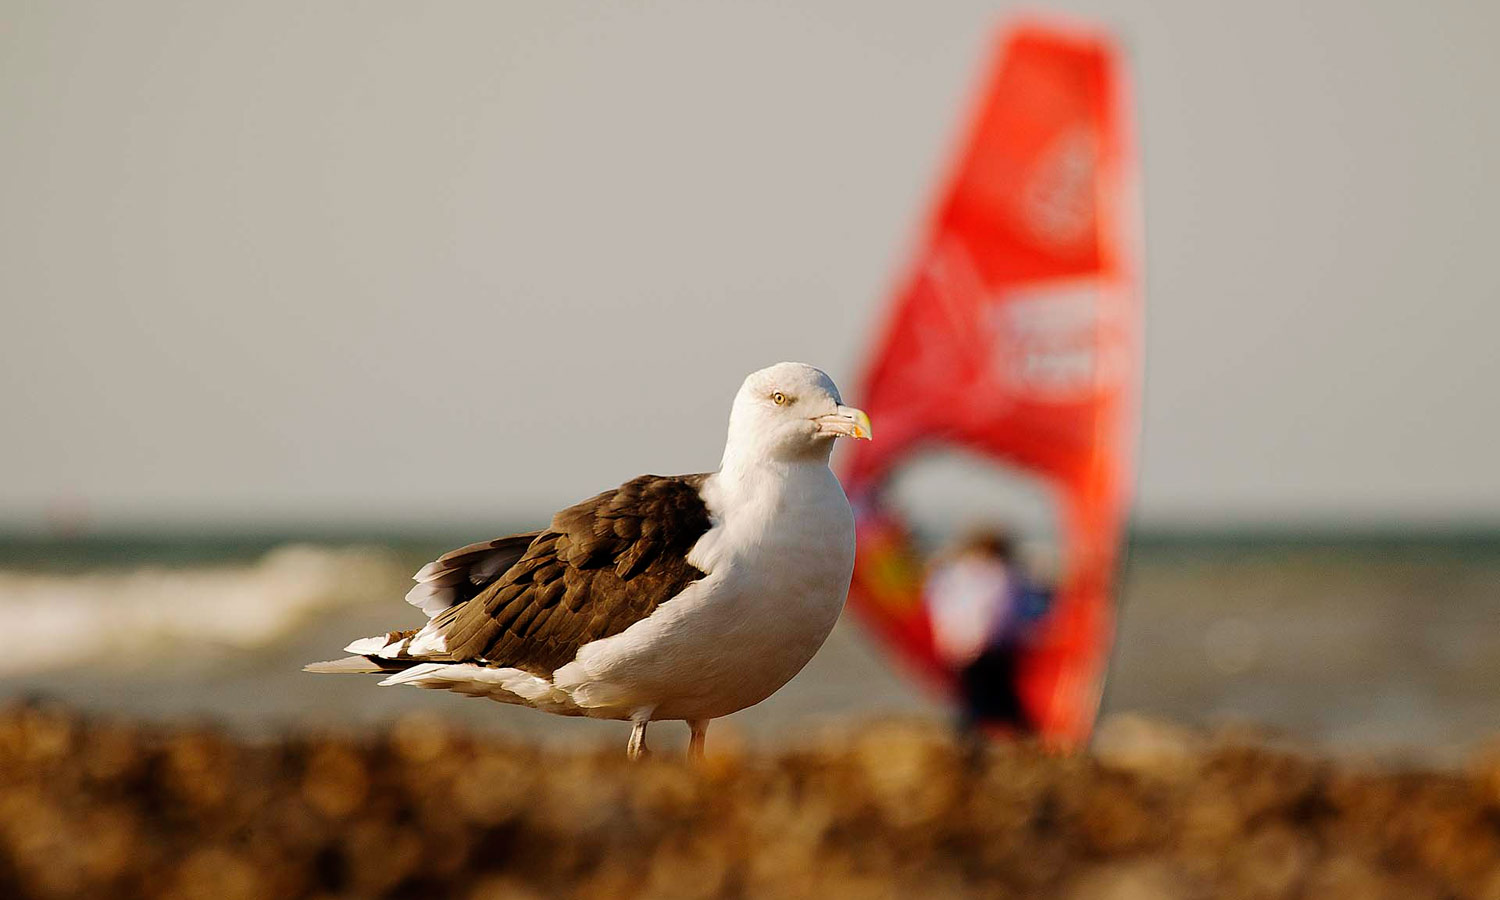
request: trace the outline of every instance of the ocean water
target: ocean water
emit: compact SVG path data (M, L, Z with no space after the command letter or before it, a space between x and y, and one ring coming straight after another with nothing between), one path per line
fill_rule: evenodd
M372 678L306 675L301 664L335 657L352 638L420 624L423 615L402 602L410 573L443 547L466 543L466 536L298 535L166 536L0 541L0 698L46 694L97 711L168 720L213 720L254 734L304 727L356 728L418 712L545 741L623 741L622 725L567 719L439 692L376 687ZM1451 755L1500 734L1500 543L1480 536L1395 540L1138 539L1122 574L1118 636L1103 714L1129 711L1201 727L1244 722L1341 751ZM836 722L892 714L946 722L952 717L943 700L911 682L847 620L808 668L775 698L714 725L719 739L765 742L794 741ZM683 728L656 726L675 742Z

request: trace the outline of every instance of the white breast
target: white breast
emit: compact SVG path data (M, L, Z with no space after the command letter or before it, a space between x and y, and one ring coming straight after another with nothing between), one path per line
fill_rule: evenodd
M752 479L711 478L703 491L716 523L693 548L689 559L708 575L619 635L584 645L577 660L555 673L554 684L593 715L624 718L650 709L653 719L717 718L758 703L790 680L815 654L837 621L849 586L854 556L853 517L839 482L824 463L783 466Z

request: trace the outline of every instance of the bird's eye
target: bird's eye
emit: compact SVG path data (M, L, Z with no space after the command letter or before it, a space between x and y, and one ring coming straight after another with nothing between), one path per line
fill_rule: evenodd
M781 406L785 405L789 402L789 398L784 393L777 391L771 395L771 398L776 405Z

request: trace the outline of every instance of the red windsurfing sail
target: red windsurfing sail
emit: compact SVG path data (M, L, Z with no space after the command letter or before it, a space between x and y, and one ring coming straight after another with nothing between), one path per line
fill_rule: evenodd
M904 462L939 445L963 448L1049 482L1060 502L1062 571L1052 603L1017 661L1015 693L1042 736L1065 746L1086 739L1095 717L1113 631L1112 584L1133 477L1141 311L1135 255L1134 161L1120 54L1110 40L1096 33L1028 24L1003 31L965 141L931 218L914 265L897 294L865 375L859 401L874 422L878 440L859 444L848 464L846 483L859 517L858 552L850 603L886 642L939 684L953 683L935 651L923 596L923 565L912 548L901 515L882 501L882 487Z

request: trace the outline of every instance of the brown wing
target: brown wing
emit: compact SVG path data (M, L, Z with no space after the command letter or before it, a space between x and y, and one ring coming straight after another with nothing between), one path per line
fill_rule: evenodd
M471 599L495 581L521 557L541 532L533 531L473 544L448 552L419 570L413 578L418 583L406 594L406 600L432 616Z
M447 654L456 661L479 660L548 675L575 658L581 645L621 632L705 574L686 560L689 550L710 527L709 514L699 492L707 475L665 477L646 475L556 514L549 528L536 536L519 559L470 601L443 614L438 624L446 642Z

